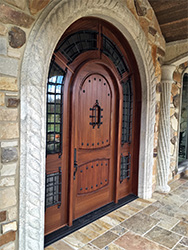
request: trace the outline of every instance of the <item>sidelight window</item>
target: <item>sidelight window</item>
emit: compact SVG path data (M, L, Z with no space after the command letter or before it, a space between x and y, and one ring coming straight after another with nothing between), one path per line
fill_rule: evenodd
M52 59L47 86L47 127L46 129L47 133L47 137L46 150L47 154L60 153L61 153L62 149L62 130L63 108L63 90L64 84L63 86L66 71L63 71Z
M132 129L132 125L133 107L133 96L132 89L131 78L129 78L126 82L122 82L123 100L123 106L122 123L122 144L127 143L131 143Z

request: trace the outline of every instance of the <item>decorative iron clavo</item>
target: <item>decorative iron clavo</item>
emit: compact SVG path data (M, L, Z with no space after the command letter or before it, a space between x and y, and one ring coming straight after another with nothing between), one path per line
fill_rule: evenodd
M94 129L96 125L99 129L100 127L100 125L104 122L101 122L102 117L103 119L102 112L103 110L99 104L98 100L97 99L95 104L94 104L93 108L90 108L90 111L92 111L92 115L90 115L90 117L92 120L92 122L88 123L93 126Z

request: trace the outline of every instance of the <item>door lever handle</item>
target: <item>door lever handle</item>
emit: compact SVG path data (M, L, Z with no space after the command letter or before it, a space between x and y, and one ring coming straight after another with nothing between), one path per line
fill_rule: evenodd
M78 167L76 159L76 147L74 150L74 170L73 179L75 180L76 179L76 175Z

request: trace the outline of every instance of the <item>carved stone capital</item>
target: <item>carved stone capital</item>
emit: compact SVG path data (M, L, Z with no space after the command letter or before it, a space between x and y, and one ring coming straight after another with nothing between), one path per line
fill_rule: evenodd
M162 65L161 69L162 73L161 71L162 75L161 78L161 82L165 82L169 83L170 81L172 84L173 80L173 74L176 68L176 66L174 65Z

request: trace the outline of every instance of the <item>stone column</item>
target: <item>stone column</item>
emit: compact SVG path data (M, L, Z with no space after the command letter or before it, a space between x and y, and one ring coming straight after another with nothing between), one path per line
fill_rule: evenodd
M162 66L161 87L161 98L160 107L161 105L160 112L159 128L158 145L158 154L157 175L157 182L156 191L166 193L170 191L170 187L168 185L168 176L170 165L170 106L171 90L171 86L173 82L173 73L176 67L173 65L164 65Z

